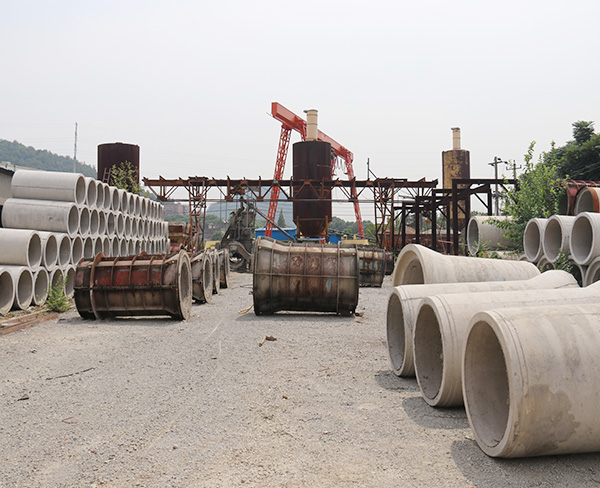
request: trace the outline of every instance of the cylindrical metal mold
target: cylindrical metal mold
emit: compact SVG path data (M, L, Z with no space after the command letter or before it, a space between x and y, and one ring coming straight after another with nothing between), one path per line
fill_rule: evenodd
M306 141L293 144L293 195L294 199L293 208L293 219L297 227L297 234L304 237L317 238L326 235L332 216L331 189L320 189L321 193L317 195L311 188L302 184L302 180L330 181L332 176L331 151L331 146L328 142L316 141Z
M572 228L576 219L574 216L554 215L549 218L544 231L543 244L544 256L553 264L558 258L561 252L568 256L570 253L570 240Z
M302 311L334 312L344 314L353 313L357 307L359 292L359 270L358 253L356 248L344 248L338 245L328 244L283 244L269 238L260 238L255 242L254 257L253 287L254 310L257 315L274 313L281 310Z
M38 268L33 274L33 290L32 301L33 305L38 306L44 304L48 296L49 288L49 276L48 271L44 268Z
M7 270L0 267L0 316L6 315L11 309L14 301L15 293L15 287L11 273Z
M81 261L77 267L75 282L75 301L80 315L85 318L102 318L122 316L143 316L168 315L179 320L186 320L191 315L192 295L192 277L189 257L184 251L170 256L145 254L123 258L109 258L100 253L94 259Z
M461 294L438 295L425 297L420 307L415 325L413 345L416 377L424 400L432 406L444 407L459 406L463 405L461 370L462 350L467 337L469 322L475 314L486 310L516 307L546 306L551 307L558 303L584 304L600 297L600 283L586 288L580 288L576 286L554 289L480 292Z
M526 258L529 262L536 263L542 258L544 251L543 246L544 232L549 219L544 218L531 218L527 224L523 236L523 246Z
M212 260L207 252L203 252L193 257L191 261L192 283L192 292L193 298L201 303L208 303L212 301L213 287L213 269Z
M600 188L592 187L587 187L580 189L577 193L574 214L577 215L583 212L593 212L597 213L600 212Z
M32 230L7 228L0 228L0 250L3 250L0 254L0 265L26 266L31 268L35 268L39 266L42 260L42 244L38 233Z
M219 256L220 278L220 287L225 289L228 288L229 281L230 269L229 250L227 248L219 250Z
M476 314L471 320L463 355L462 373L466 412L477 444L488 456L510 458L600 451L600 419L597 408L600 396L600 306L594 297L585 305L562 305L491 310Z
M109 174L113 167L118 167L123 163L131 163L135 176L136 181L139 185L139 173L140 147L137 145L117 142L115 143L107 143L98 145L98 174L97 176L99 180L104 180L105 175ZM112 178L109 182L112 183Z
M72 202L78 205L84 203L86 194L86 187L84 176L79 173L69 173L42 171L16 170L12 178L11 185L11 193L13 198L24 199L46 200L68 202Z
M455 283L481 281L508 281L530 278L539 274L539 270L532 263L521 261L443 255L423 246L416 244L408 244L402 250L396 262L393 277L393 286L409 284Z
M507 281L434 284L430 285L420 284L405 285L394 287L388 301L387 310L387 340L389 356L393 371L397 376L410 377L414 376L413 334L419 308L424 297L452 293L464 293L557 288L569 286L574 287L577 283L573 276L565 271L557 270L544 273L527 280Z
M13 282L14 298L10 308L15 309L26 310L30 305L33 299L33 293L34 289L33 284L33 275L30 268L26 266L0 266L0 271L7 271L11 276Z
M77 233L79 226L77 206L71 202L48 201L40 200L11 198L6 201L3 207L2 216L2 225L7 228L22 229L30 229L40 231L57 232L68 233L71 237Z
M372 247L366 247L358 246L359 268L359 286L364 287L381 287L382 285L385 274L386 263L384 250Z

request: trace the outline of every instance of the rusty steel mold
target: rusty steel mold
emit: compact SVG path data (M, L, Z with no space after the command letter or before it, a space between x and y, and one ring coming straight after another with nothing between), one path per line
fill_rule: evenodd
M184 320L190 317L192 301L192 276L189 256L184 251L170 255L150 255L143 253L137 256L110 258L101 253L92 259L83 259L78 263L75 278L75 301L79 314L86 319L100 319L121 316L145 316L168 315L175 319Z
M257 315L268 314L283 310L294 311L334 312L341 314L349 314L354 312L358 303L359 289L359 261L357 247L344 247L332 244L300 243L282 243L269 238L261 237L256 241L254 254L253 289L254 310Z
M192 294L193 298L202 303L208 303L212 301L213 287L213 267L211 259L207 252L201 252L193 257L191 261L192 283Z
M361 287L381 287L384 277L386 269L386 260L384 250L375 247L359 246L358 250L360 273L359 283Z

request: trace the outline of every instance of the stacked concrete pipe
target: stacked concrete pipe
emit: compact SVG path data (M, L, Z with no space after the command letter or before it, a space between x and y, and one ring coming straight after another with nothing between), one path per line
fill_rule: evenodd
M451 283L427 285L423 284L398 286L393 289L388 301L387 312L387 340L389 357L394 373L399 376L410 377L415 375L413 356L413 335L414 327L422 300L426 297L435 295L460 294L468 294L476 292L486 292L560 288L566 286L576 286L576 282L570 274L563 271L550 271L526 280L487 282Z
M475 257L480 250L491 251L513 249L517 246L505 236L504 230L494 224L492 220L503 221L511 217L503 216L472 216L467 226L467 244L469 253Z
M543 243L544 239L544 232L549 219L542 218L533 218L528 221L523 236L523 247L526 258L529 262L536 263L541 259L544 253Z
M570 243L571 233L576 217L560 215L554 215L549 218L544 232L543 243L544 256L553 264L558 258L561 252L568 256L571 251Z
M580 190L577 194L574 212L575 216L583 212L600 212L600 188L592 187L585 187Z

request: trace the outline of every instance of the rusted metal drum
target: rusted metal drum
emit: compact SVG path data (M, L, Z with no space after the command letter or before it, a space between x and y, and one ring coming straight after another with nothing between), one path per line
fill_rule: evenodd
M361 287L381 287L384 278L386 265L384 250L375 247L359 246L358 251L360 270L360 280L359 282Z
M168 315L179 320L184 320L190 317L192 301L192 278L190 260L186 252L181 252L171 255L150 255L143 253L137 256L110 258L101 253L92 259L83 259L78 263L75 279L75 301L78 311L83 318L98 319L121 316L143 316Z
M219 256L220 278L220 288L228 288L228 283L230 270L229 250L226 248L219 250Z
M206 252L202 252L191 258L192 286L192 297L202 303L208 303L212 301L213 287L213 269L212 262L209 256Z
M300 311L333 312L343 314L353 313L357 307L359 292L359 261L356 247L342 247L338 244L294 243L283 243L269 238L261 237L255 243L254 257L253 288L254 310L257 315L268 314L283 310Z
M219 252L215 250L216 251L210 251L209 255L212 262L213 270L213 294L219 294L220 290L220 284L221 280L220 273L219 256Z

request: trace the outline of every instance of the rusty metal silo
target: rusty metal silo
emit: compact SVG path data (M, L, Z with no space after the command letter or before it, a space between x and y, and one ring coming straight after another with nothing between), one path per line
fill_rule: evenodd
M116 142L118 143L107 143L98 145L98 158L97 179L104 182L112 184L112 181L106 181L110 174L110 170L115 166L118 166L125 162L131 163L133 170L135 171L137 183L139 186L140 170L140 149L138 145Z
M332 181L331 160L331 147L330 143L317 140L316 110L308 110L307 141L297 143L293 145L293 195L294 199L293 206L293 219L297 228L297 235L307 238L318 238L327 234L328 227L332 217L331 189L319 188L316 193L314 187L304 186L302 180Z
M442 180L444 189L452 190L452 179L470 179L470 152L461 148L461 142L460 127L452 128L453 136L453 149L451 150L442 152L443 169ZM459 210L458 216L459 224L459 229L465 228L467 223L465 215L463 211Z

